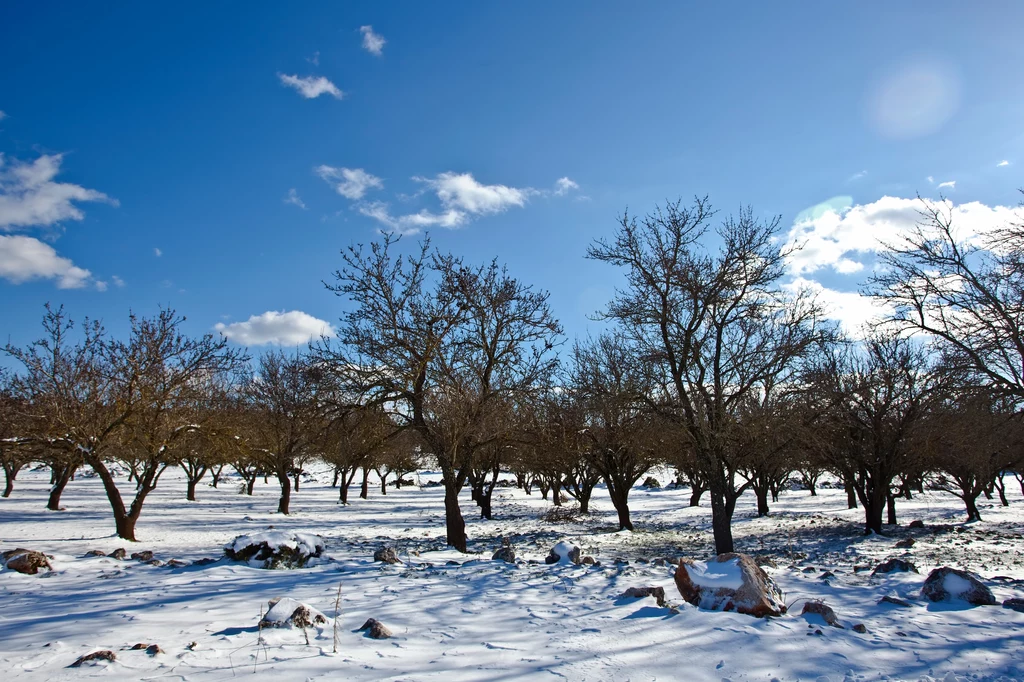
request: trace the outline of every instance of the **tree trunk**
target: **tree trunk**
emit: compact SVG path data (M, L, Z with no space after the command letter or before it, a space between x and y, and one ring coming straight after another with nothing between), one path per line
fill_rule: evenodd
M965 504L968 517L967 521L969 522L982 520L980 512L977 507L976 502L978 495L977 491L972 493L966 493L963 497Z
M254 491L254 487L256 480L256 475L247 480L246 485L246 493L248 496L252 496Z
M997 474L993 482L994 487L999 497L1001 506L1008 507L1009 503L1005 493L1005 483L1002 472Z
M889 493L886 500L887 516L887 525L897 525L897 521L895 500L895 496L891 493Z
M724 494L713 489L710 491L712 510L712 523L716 554L722 554L734 552L734 544L731 529L731 519L727 511L727 502Z
M763 517L768 515L770 510L769 509L768 495L769 491L766 486L755 486L754 488L757 502L757 513L758 517Z
M61 511L60 502L61 496L67 484L73 477L74 473L77 468L77 463L73 465L52 466L52 475L54 482L49 493L47 505L47 509L54 511Z
M695 485L692 488L691 495L689 501L689 507L698 507L700 504L700 500L705 491L705 488Z
M387 472L382 473L378 471L378 475L380 479L380 488L382 496L387 494L386 488L386 484Z
M338 468L335 468L333 474L333 478L332 482L331 487L337 487L339 483L339 478L340 472Z
M619 530L625 530L634 531L634 526L631 521L628 505L629 486L623 481L616 481L606 478L605 482L608 489L610 499L617 513L619 526Z
M287 470L280 470L277 475L281 491L279 502L278 512L288 516L289 512L292 483L289 477Z
M360 494L360 498L364 500L368 498L368 469L364 467L363 470L361 487Z
M447 545L463 553L467 552L467 538L464 521L458 499L459 490L454 483L446 480L445 485L446 538Z
M211 483L212 487L216 489L218 487L220 480L224 468L224 464L211 469L211 473L212 479Z
M187 501L196 501L196 490L197 480L191 477L187 478L187 492L186 497Z
M294 473L293 479L294 477L294 491L299 493L300 489L300 482L301 470L299 470Z
M12 493L15 479L21 466L8 463L4 463L3 467L5 475L5 487L2 496L4 498L9 498Z
M848 480L844 479L844 487L847 497L848 509L855 509L858 507L857 494L853 483Z

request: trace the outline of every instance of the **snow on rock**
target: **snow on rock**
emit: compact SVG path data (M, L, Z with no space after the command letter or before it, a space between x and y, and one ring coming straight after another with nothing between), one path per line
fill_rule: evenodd
M580 564L581 548L566 541L561 541L552 548L544 561L548 564Z
M268 531L247 535L238 536L230 543L224 546L225 555L232 560L248 562L250 566L270 569L304 567L313 559L321 557L326 547L322 536L305 533L291 533L280 531Z
M923 596L934 602L956 600L966 602L973 605L996 605L997 603L991 591L976 577L968 572L948 567L942 567L932 571L928 576L921 591Z
M667 602L664 588L660 586L649 586L645 587L629 587L619 598L636 598L655 597L658 606L665 606Z
M36 575L41 568L53 571L46 555L40 552L21 548L6 551L0 554L0 559L7 569L30 575Z
M324 614L310 606L294 599L285 597L272 599L269 603L270 608L260 622L260 627L296 627L303 628L326 624L328 620Z
M702 609L730 611L761 617L783 615L787 610L780 591L774 582L756 563L753 558L745 554L725 553L708 562L681 559L675 575L676 585L685 601Z
M903 559L891 558L877 565L871 575L884 574L895 572L909 572L918 573L916 566L912 563Z
M804 605L800 615L812 614L820 617L827 625L842 629L843 627L833 609L823 602L815 600L808 600Z

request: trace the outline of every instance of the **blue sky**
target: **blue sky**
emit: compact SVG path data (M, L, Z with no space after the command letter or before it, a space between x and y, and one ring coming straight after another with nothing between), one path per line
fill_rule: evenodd
M223 329L240 343L290 343L322 322L335 323L343 304L320 284L340 265L339 249L375 238L381 228L408 231L427 225L435 245L479 263L497 256L517 277L551 291L553 308L571 337L596 328L586 317L610 297L616 273L582 257L591 240L611 234L623 209L645 212L667 199L707 194L724 213L749 203L759 215L781 214L786 231L811 246L791 268L789 284L818 287L843 321L854 325L867 313L856 287L873 265L874 239L890 237L913 221L915 195L947 198L975 233L1008 217L1024 181L1024 93L1018 75L1024 63L1024 4L1016 2L719 3L709 8L680 3L324 3L94 5L85 3L6 3L0 10L0 331L16 345L35 339L44 302L63 303L74 317L100 317L113 332L123 332L129 308L146 315L167 304L186 316L192 333Z

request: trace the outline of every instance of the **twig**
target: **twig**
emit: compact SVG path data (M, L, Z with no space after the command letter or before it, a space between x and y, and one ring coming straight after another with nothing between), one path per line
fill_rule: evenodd
M338 653L338 623L340 615L340 609L341 589L342 585L339 581L336 598L335 607L335 613L333 625L333 653Z

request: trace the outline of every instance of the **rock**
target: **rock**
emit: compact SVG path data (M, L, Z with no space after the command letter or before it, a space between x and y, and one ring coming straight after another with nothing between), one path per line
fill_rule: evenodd
M366 631L368 637L375 639L385 639L393 637L391 631L379 621L373 618L369 618L357 631Z
M144 643L139 642L141 643L137 643L128 650L130 650L134 651L135 650L142 650L146 649L151 645Z
M912 563L902 559L892 558L878 564L872 572L872 575L881 574L887 574L893 572L911 572L918 573L916 566Z
M23 574L34 575L42 568L53 571L46 555L40 552L21 548L16 549L5 551L0 556L6 568Z
M863 634L867 632L866 626L862 623L858 623L853 626L852 629L855 632Z
M595 559L591 556L584 556L581 560L581 564L586 565L596 565Z
M629 587L619 598L636 598L655 597L658 606L665 606L666 602L665 589L660 586L650 586L646 587Z
M105 661L112 662L116 660L116 655L111 650L100 650L81 656L68 667L79 667L85 663L96 661Z
M515 563L516 557L514 549L510 545L506 545L494 552L492 556L492 560L499 560L508 563Z
M923 596L933 602L955 600L961 600L973 605L993 605L997 603L991 591L975 576L965 571L948 567L943 567L932 570L926 579L921 591Z
M131 559L136 560L142 562L149 562L154 559L154 555L152 551L146 550L145 551L135 552L130 555Z
M277 597L269 601L269 609L260 622L260 627L293 627L304 628L328 623L326 616L314 608L290 598Z
M449 560L445 562L446 567L447 566L461 566L461 563L455 560Z
M217 562L218 560L213 558L207 557L203 557L193 562L193 565L198 566L204 566L212 564Z
M916 529L922 529L926 526L923 521L919 519L910 522L907 528Z
M158 559L154 558L144 562L142 562L148 565L155 566L160 567L158 566L163 566L164 564L165 563Z
M173 568L181 567L185 567L189 565L189 562L177 559L170 559L166 565Z
M101 550L91 550L84 555L87 557L106 557L107 555Z
M905 607L911 607L912 605L910 602L900 598L891 596L884 596L879 600L878 604L888 603L896 606Z
M826 571L819 576L819 580L821 580L827 583L830 580L836 577L834 573L830 571Z
M159 645L156 644L152 644L145 648L146 653L151 656L156 656L154 655L165 653Z
M765 555L755 555L755 561L759 567L767 566L773 568L777 568L777 563L771 556Z
M913 537L909 537L899 541L895 545L896 548L909 548L913 547L915 543L915 539Z
M112 558L120 560L124 560L127 556L127 551L123 548L118 548L111 552L108 556Z
M720 555L708 562L681 559L675 574L676 586L685 601L701 608L712 610L735 611L757 617L780 616L787 610L780 591L776 584L755 562L748 554L728 553Z
M842 627L833 609L821 601L810 600L805 602L800 615L811 614L818 615L824 620L826 624L833 627L842 628Z
M267 569L290 568L300 568L306 566L312 559L321 557L326 548L323 538L318 535L280 531L265 531L247 535L238 536L224 547L224 553L229 559L246 562L251 566Z
M398 556L397 552L393 547L387 546L382 546L375 551L373 558L374 562L381 562L389 564L393 564L402 563Z
M650 489L658 489L662 487L660 483L656 478L649 476L643 481L642 487Z
M807 573L813 573L818 572L816 568L812 566L808 566L808 567L803 568L801 572L806 574Z
M580 564L581 550L579 547L567 542L563 541L556 544L550 551L548 555L545 559L545 563L549 564L564 563Z
M1002 607L1004 608L1011 609L1020 612L1024 612L1024 599L1018 598L1012 598L1002 601Z

